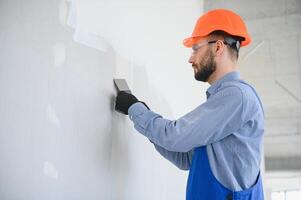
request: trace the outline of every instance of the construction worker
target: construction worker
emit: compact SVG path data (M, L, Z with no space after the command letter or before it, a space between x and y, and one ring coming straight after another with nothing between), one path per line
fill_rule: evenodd
M225 200L235 199L246 200L260 200L264 199L260 170L260 166L264 128L264 114L262 104L255 90L247 83L240 79L239 73L236 71L239 48L249 44L251 40L244 23L240 16L230 10L222 9L216 9L206 13L197 20L195 27L191 36L183 41L185 47L192 48L192 53L189 59L194 71L196 81L209 82L210 86L206 92L207 101L177 120L169 120L152 111L142 102L133 95L122 91L117 94L115 109L129 115L134 124L135 128L152 142L159 153L179 168L185 170L189 170L186 192L186 200Z

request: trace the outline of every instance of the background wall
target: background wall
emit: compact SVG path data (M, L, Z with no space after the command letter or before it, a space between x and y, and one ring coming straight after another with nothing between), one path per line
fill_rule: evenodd
M113 1L72 1L68 2L61 0L44 1L0 0L0 93L0 199L158 199L184 199L187 175L159 156L148 140L134 130L130 121L126 116L113 112L115 92L112 78L126 78L134 94L149 105L151 109L160 113L165 117L174 119L186 113L205 100L204 92L208 86L194 81L192 68L187 62L190 51L182 46L182 39L190 35L195 21L202 11L202 2L197 0L183 1Z

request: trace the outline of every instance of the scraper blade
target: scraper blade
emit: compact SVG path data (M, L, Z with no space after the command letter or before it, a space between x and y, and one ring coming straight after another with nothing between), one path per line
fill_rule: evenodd
M113 79L115 86L117 90L117 92L124 91L128 93L132 93L131 92L125 79Z

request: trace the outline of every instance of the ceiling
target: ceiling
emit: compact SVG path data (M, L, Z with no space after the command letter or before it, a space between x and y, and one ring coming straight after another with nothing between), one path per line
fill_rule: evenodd
M241 49L239 63L239 70L244 80L245 80L255 87L262 99L265 111L265 137L264 141L265 163L267 171L280 171L301 170L301 0L256 0L252 1L222 0L208 1L210 0L204 0L204 11L216 8L226 8L232 10L240 15L245 21L253 41L249 46Z

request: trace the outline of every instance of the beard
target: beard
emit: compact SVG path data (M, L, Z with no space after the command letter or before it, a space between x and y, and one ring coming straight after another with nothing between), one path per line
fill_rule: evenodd
M195 78L196 80L204 82L207 82L209 77L215 72L216 68L216 62L214 61L214 57L212 52L211 52L209 48L208 51L202 60L193 67L196 67Z

